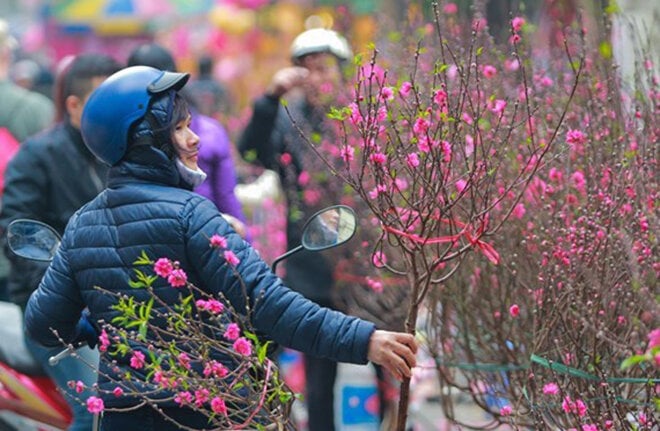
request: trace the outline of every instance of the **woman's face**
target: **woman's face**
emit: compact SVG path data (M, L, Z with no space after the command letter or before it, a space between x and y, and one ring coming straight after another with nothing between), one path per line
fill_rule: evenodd
M199 137L190 129L191 121L191 117L189 113L188 116L183 120L176 124L173 134L173 143L178 156L185 166L193 170L198 170Z

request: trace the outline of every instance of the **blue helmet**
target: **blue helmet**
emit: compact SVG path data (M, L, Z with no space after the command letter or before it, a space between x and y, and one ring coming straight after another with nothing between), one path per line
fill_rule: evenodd
M97 158L110 165L114 165L120 161L126 153L129 139L129 133L131 126L146 115L153 98L171 90L178 91L183 87L189 78L189 74L163 71L147 66L132 66L124 69L110 76L98 87L93 91L85 105L81 121L81 132L85 143L90 150Z

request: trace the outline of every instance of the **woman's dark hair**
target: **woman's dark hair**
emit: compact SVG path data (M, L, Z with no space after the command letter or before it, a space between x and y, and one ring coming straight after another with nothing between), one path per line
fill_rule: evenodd
M172 114L172 118L170 126L171 128L171 133L174 133L175 128L178 123L186 119L190 113L190 109L189 104L186 98L177 92L174 99L173 103Z
M164 152L170 159L174 159L176 153L173 141L173 136L176 129L176 125L187 118L189 114L189 105L185 98L176 91L172 94L163 94L151 99L149 107L145 116L132 125L129 134L129 149L145 145L153 146Z
M169 139L163 139L163 143L160 148L170 159L174 159L177 155L173 141L173 137L177 124L187 118L190 112L190 108L186 99L181 94L177 92L174 96L172 104L172 111L171 120L167 126L167 135Z

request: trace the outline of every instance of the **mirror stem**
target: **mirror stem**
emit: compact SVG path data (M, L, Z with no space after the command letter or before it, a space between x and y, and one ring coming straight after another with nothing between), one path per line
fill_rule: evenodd
M277 264L281 261L298 252L302 250L304 246L300 245L288 251L284 254L276 258L273 262L271 266L272 273L276 271Z

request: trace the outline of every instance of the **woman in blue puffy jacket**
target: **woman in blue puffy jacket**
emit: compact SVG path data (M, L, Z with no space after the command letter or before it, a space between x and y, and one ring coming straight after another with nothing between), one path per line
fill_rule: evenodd
M224 296L236 310L244 309L246 301L253 305L251 323L255 330L282 345L310 354L343 362L364 363L371 361L385 367L398 379L410 377L417 347L413 335L379 330L372 323L320 307L285 286L251 246L232 230L212 202L192 191L206 176L197 165L199 138L189 129L190 115L184 100L177 93L189 78L188 74L167 72L144 66L134 66L115 73L94 91L86 104L82 119L82 133L86 144L95 155L110 166L107 188L74 215L67 226L60 248L38 288L30 297L25 318L27 334L42 345L55 346L60 344L52 329L67 343L79 337L77 323L83 309L88 308L93 322L109 322L118 314L112 307L117 297L99 291L95 286L146 302L151 294L144 289L133 289L127 284L133 273L135 259L144 251L151 258L167 257L178 262L191 283L211 294ZM136 398L112 396L113 380L127 372L140 377L127 359L103 357L98 382L106 408L137 406L126 412L105 411L102 420L102 430L140 431L177 429L151 406L139 407ZM204 428L209 418L171 402L159 405L165 414L192 428ZM226 238L228 247L238 258L235 267L221 261L208 241L216 234ZM180 299L179 291L160 278L153 286L155 294L168 306L174 306ZM244 289L236 274L243 280Z

